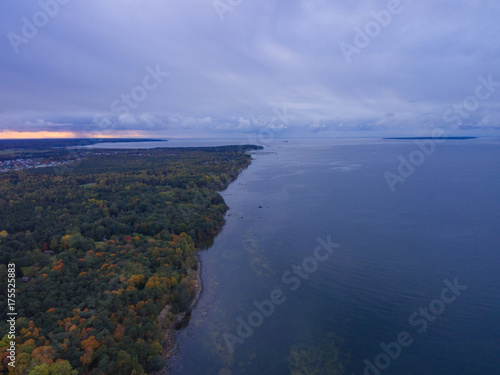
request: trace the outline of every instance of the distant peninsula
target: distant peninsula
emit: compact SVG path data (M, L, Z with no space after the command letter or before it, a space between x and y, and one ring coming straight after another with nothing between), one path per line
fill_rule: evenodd
M52 139L6 139L0 140L0 150L13 149L45 150L49 148L85 146L101 143L133 142L151 142L168 141L164 139L128 138L60 138L54 138Z
M430 140L438 138L444 140L463 140L476 139L479 137L472 137L466 136L468 137L462 136L464 137L390 137L384 138L382 139L393 140Z

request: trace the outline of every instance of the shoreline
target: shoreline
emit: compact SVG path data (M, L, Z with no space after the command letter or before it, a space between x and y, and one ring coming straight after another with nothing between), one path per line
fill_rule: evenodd
M200 298L203 290L203 283L201 278L202 264L198 251L201 249L196 249L197 253L197 270L191 270L190 278L194 278L195 295L188 309L184 312L175 315L174 319L171 321L165 329L165 340L163 344L163 348L162 357L165 361L165 365L163 369L157 372L152 372L151 375L168 375L171 369L172 363L168 363L176 353L177 345L178 344L175 335L178 326L183 323L187 316L190 315ZM165 312L169 312L171 305L167 305L160 314L159 319Z
M165 331L165 337L163 345L162 358L166 361L163 369L159 371L149 373L152 375L169 375L173 364L171 360L175 356L178 345L176 337L176 331L179 331L185 327L178 328L183 322L192 312L201 297L204 288L201 276L202 269L202 265L199 251L203 249L203 247L196 248L197 270L191 269L189 277L194 280L195 295L188 309L184 312L175 315L175 316L164 329ZM229 181L226 187L218 192L222 197L221 193L225 191L233 183L237 180L240 174L252 164L253 158L251 158L248 164L240 170L238 174L233 180ZM225 214L224 222L214 235L214 240L219 235L226 224L226 214L230 208L226 205L228 208ZM158 320L162 319L166 313L170 312L171 305L168 305L159 313Z

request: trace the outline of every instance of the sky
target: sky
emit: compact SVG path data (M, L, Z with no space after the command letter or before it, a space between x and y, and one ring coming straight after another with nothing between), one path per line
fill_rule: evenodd
M430 136L435 129L443 129L447 135L500 136L500 3L496 0L392 0L388 1L356 0L88 0L45 0L35 1L3 0L0 4L0 138L84 137L241 138L251 134L275 138L313 137Z

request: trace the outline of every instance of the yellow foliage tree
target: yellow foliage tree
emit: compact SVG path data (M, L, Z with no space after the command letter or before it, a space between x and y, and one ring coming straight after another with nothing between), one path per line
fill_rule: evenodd
M160 278L156 276L151 276L146 284L146 289L154 289L159 287L160 285Z
M128 284L132 286L136 287L139 285L144 284L145 280L145 279L144 275L132 275L128 280Z

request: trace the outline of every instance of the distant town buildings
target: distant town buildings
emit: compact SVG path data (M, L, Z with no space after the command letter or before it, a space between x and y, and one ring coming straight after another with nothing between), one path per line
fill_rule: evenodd
M17 171L25 169L37 168L52 167L62 165L67 163L70 161L54 161L47 159L14 159L16 160L0 161L0 173L3 172Z

